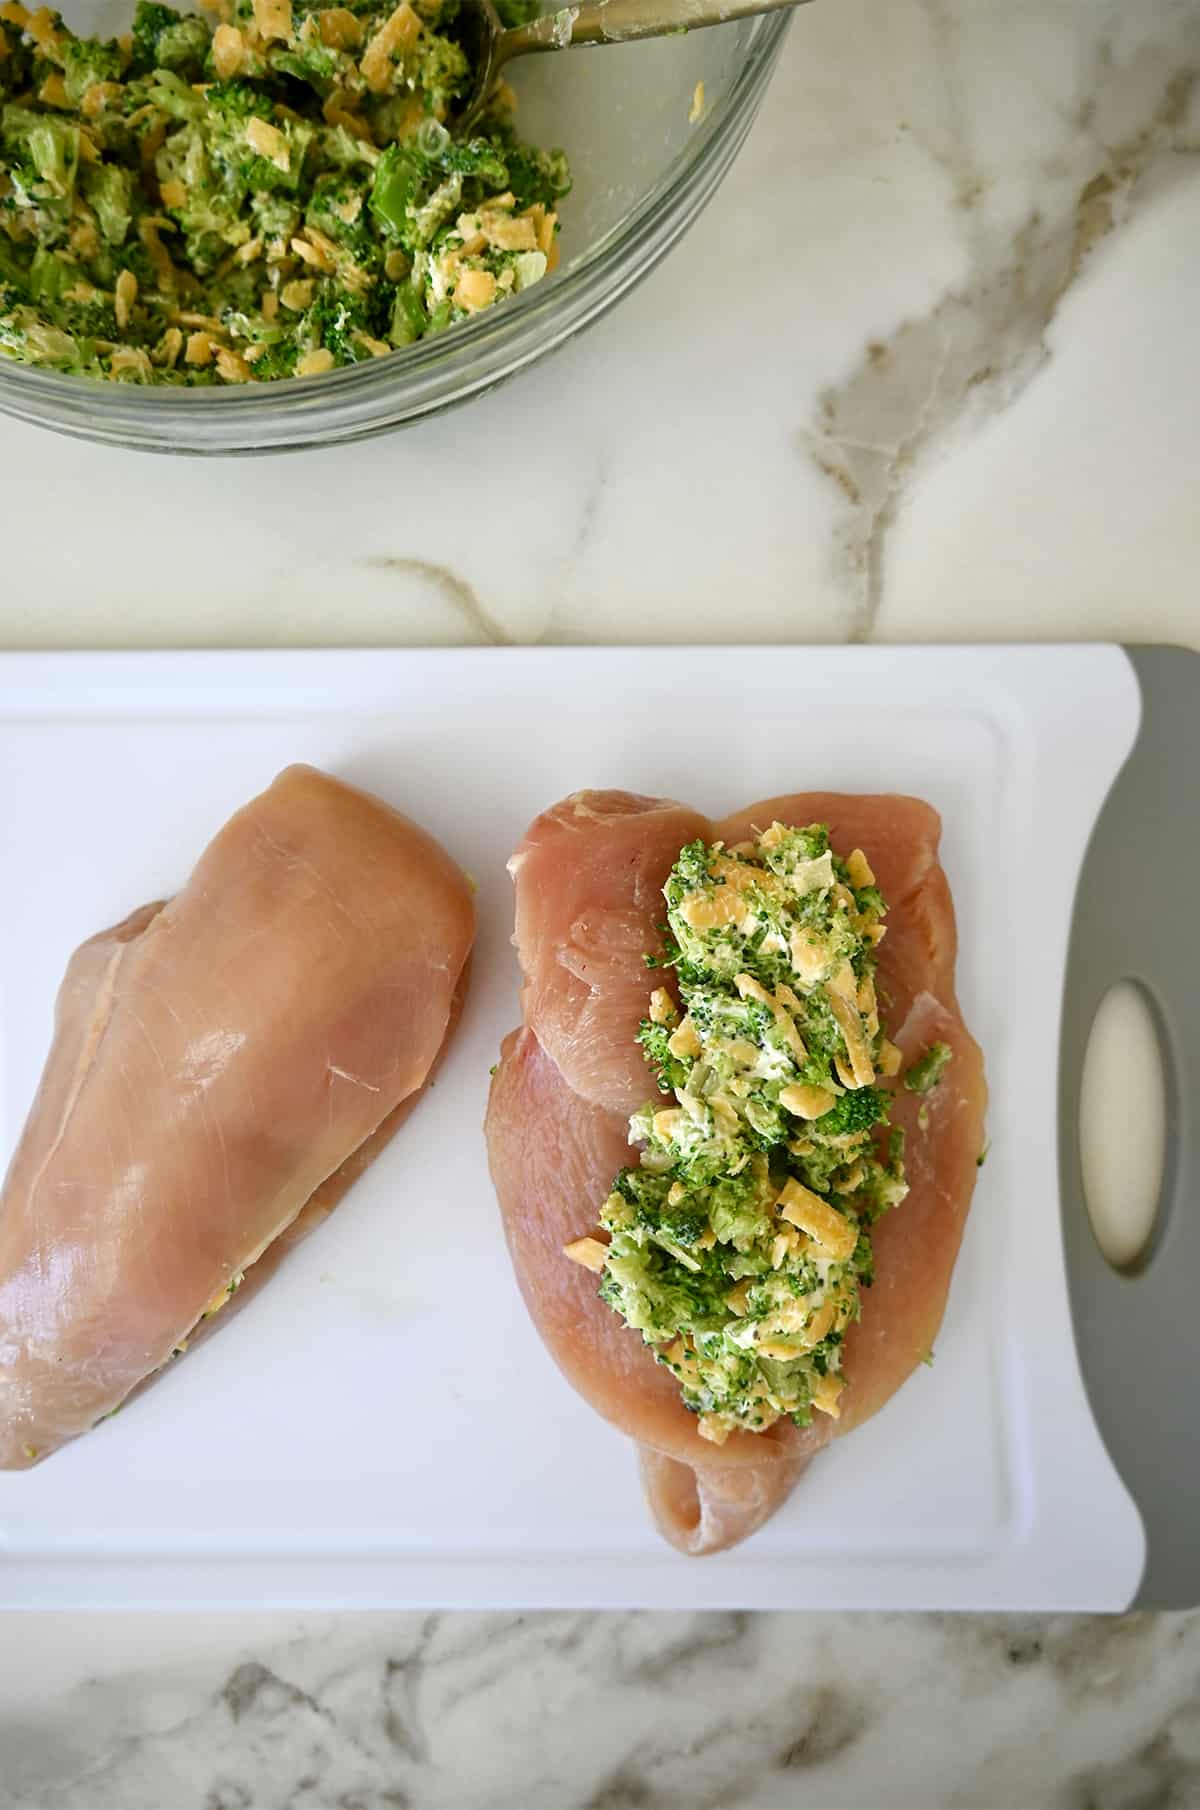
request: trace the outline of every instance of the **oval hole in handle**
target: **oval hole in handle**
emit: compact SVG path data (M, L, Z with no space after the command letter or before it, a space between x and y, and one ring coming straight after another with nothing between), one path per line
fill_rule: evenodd
M1136 1271L1148 1251L1157 1224L1165 1170L1167 1102L1165 1064L1156 1016L1142 987L1126 979L1112 986L1099 1005L1089 1036L1082 1073L1079 1108L1079 1144L1085 1196L1093 1231L1104 1257L1116 1269L1128 1274Z

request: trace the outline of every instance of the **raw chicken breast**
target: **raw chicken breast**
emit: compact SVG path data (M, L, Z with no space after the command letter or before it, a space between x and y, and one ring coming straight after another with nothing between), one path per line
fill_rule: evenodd
M703 1556L739 1543L757 1531L787 1499L812 1458L804 1440L779 1446L772 1462L732 1467L707 1458L693 1466L643 1444L638 1447L639 1470L646 1499L658 1529L673 1546L689 1556ZM826 1444L831 1434L825 1431L814 1444Z
M0 1468L24 1468L89 1428L160 1367L241 1272L253 1265L238 1304L303 1234L322 1219L399 1124L427 1080L455 1015L474 928L469 883L433 838L378 800L307 767L295 766L233 818L205 851L185 888L169 902L145 907L76 951L59 993L54 1038L40 1088L0 1196ZM225 1322L219 1313L202 1323L205 1332Z
M798 794L767 801L714 826L674 803L617 793L578 794L537 820L514 858L518 948L525 974L525 1028L507 1039L493 1084L487 1122L489 1157L519 1285L546 1346L571 1382L599 1412L638 1442L645 1491L660 1531L682 1551L697 1554L719 1550L747 1537L779 1507L820 1447L876 1412L933 1346L973 1189L986 1097L980 1053L961 1022L953 989L956 934L949 891L937 857L940 821L928 805L905 797ZM817 1412L806 1429L780 1420L763 1433L734 1432L720 1448L701 1439L673 1376L598 1297L596 1276L562 1258L563 1245L592 1230L614 1174L629 1158L626 1115L652 1095L653 1082L633 1038L651 986L641 955L658 947L664 910L660 890L681 844L697 836L734 842L775 820L801 825L826 821L838 852L864 847L890 908L877 976L893 1038L909 1059L939 1037L956 1053L920 1124L921 1099L898 1088L892 1117L907 1130L908 1199L873 1229L877 1283L863 1297L862 1320L847 1333L841 1420ZM589 913L586 888L599 875L604 909Z
M588 792L570 797L535 819L509 865L515 881L516 921L514 938L523 972L522 1009L526 1020L576 1096L628 1116L647 1098L647 1069L635 1037L649 997L642 954L657 947L666 910L660 889L682 845L709 832L708 821L679 804L620 792Z

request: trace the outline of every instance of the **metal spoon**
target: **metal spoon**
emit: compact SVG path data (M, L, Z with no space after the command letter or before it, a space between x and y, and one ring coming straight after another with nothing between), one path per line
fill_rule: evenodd
M504 65L518 56L579 47L622 43L649 37L673 35L803 4L805 0L584 0L505 31L490 0L464 0L456 24L458 37L476 74L471 91L448 125L458 137L467 134L476 123Z

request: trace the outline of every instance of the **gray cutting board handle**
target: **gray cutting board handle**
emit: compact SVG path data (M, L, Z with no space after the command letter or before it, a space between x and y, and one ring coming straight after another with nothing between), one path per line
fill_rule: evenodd
M1200 1149L1196 1094L1200 1081L1200 811L1200 655L1178 648L1127 648L1142 692L1139 738L1102 809L1082 865L1067 962L1059 1082L1059 1169L1068 1284L1076 1342L1091 1407L1110 1455L1141 1512L1147 1544L1146 1565L1134 1606L1179 1609L1200 1603ZM1111 986L1125 978L1141 984L1157 1016L1166 1080L1167 1152L1157 1224L1150 1245L1131 1273L1116 1273L1103 1257L1091 1227L1084 1192L1078 1141L1080 1085L1088 1036L1097 1008ZM1086 1535L1087 1503L1080 1503L1081 1537Z

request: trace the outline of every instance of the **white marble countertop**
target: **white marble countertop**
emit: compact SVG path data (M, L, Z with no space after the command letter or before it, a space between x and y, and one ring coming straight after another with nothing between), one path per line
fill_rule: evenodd
M699 225L653 277L590 334L504 391L415 432L327 454L222 464L156 460L73 444L0 420L1 647L1077 637L1200 642L1200 336L1195 332L1200 209L1200 12L1190 0L1009 0L825 0L799 14L766 107L731 177ZM716 1810L736 1806L1062 1806L1064 1810L1181 1810L1200 1803L1200 1616L1119 1618L276 1616L0 1617L0 1805L5 1810L470 1810Z

